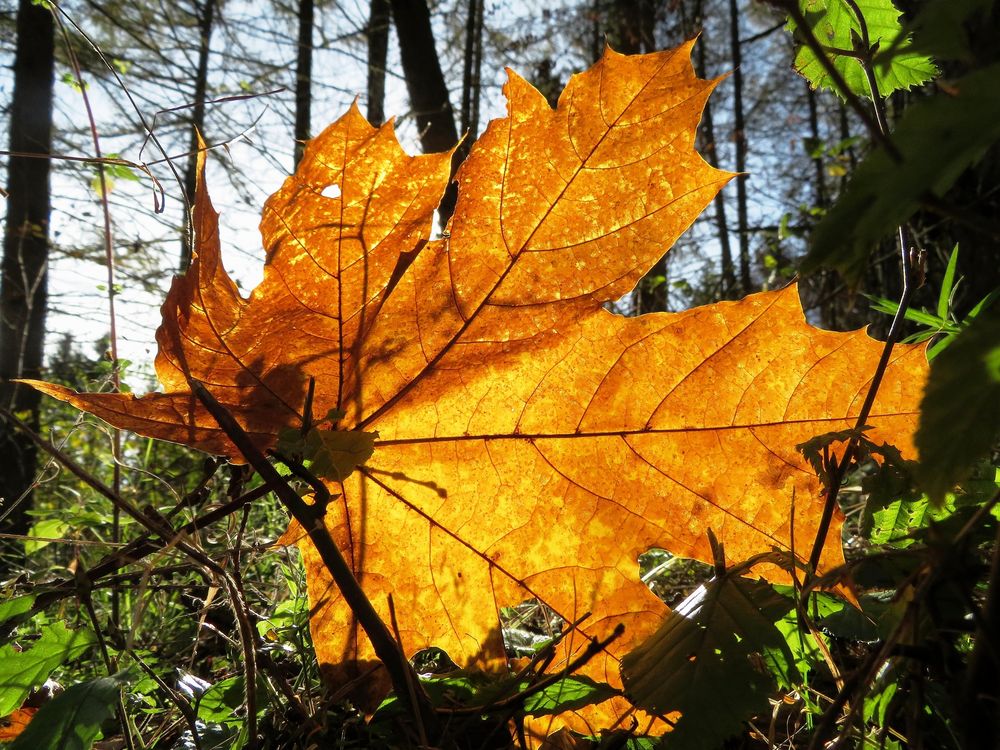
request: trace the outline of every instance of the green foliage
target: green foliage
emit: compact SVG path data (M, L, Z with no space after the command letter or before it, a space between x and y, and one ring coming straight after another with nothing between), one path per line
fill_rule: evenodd
M47 546L50 542L46 540L60 537L70 527L66 520L58 518L46 518L34 524L29 531L29 537L24 544L25 554L31 555Z
M1000 65L995 64L951 83L946 91L908 107L891 137L901 157L898 162L882 147L877 147L855 170L843 194L818 225L811 239L811 247L802 267L805 273L822 267L834 267L850 279L857 279L865 268L871 249L885 236L895 232L895 228L912 216L926 196L940 196L954 184L960 174L1000 138Z
M743 721L767 706L767 696L775 689L775 673L787 684L797 682L796 659L775 623L787 615L794 604L769 585L726 572L698 589L667 616L657 633L623 658L621 668L627 696L638 706L662 716L678 710L682 714L670 736L670 749L713 747L739 731Z
M83 629L69 630L63 622L53 622L44 626L35 642L24 641L22 650L14 644L8 644L0 648L0 716L5 716L20 706L32 689L42 685L56 669L66 662L79 657L90 649L95 640L92 632Z
M975 462L987 454L1000 436L1000 310L995 306L980 314L933 363L921 408L921 418L916 440L921 459L917 472L917 479L936 504L940 504L949 488L967 476Z
M928 55L940 60L959 60L970 63L973 57L969 29L986 21L987 16L995 6L995 0L927 0L920 5L914 18L907 26L907 30L912 32L912 39L906 32L896 39L910 41L907 45L893 44L881 51L880 58L891 59L907 50L910 54L917 53Z
M882 58L873 71L881 95L885 96L895 91L924 83L937 75L937 69L928 57L913 51L899 21L900 13L889 0L857 0L875 53L880 49L892 49L894 54ZM829 50L834 66L843 77L851 92L860 96L872 96L864 70L854 55L868 53L861 43L861 26L855 13L844 0L798 0L798 4L817 39ZM828 72L812 50L806 44L801 44L796 55L794 65L797 71L809 80L813 87L830 89L842 96ZM790 21L789 28L794 32L797 26Z
M99 736L102 723L112 715L122 687L133 679L129 672L120 673L71 686L42 707L19 737L10 746L10 750L88 750Z
M36 598L34 594L27 594L20 596L12 597L0 603L0 626L7 628L12 620L23 617L31 610Z

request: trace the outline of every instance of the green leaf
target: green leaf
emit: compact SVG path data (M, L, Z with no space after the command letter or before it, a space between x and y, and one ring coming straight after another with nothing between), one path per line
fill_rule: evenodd
M245 703L245 681L242 675L217 682L210 687L201 695L197 705L197 715L199 719L208 723L225 724L231 721L235 713ZM237 719L242 723L242 717Z
M220 724L228 726L244 724L244 717L239 711L246 703L245 678L240 675L214 683L202 694L197 701L197 717L208 724ZM258 715L267 708L267 686L263 678L259 676L257 682L257 701Z
M951 295L955 280L958 256L958 245L956 244L951 252L942 283L937 306L937 313L938 317L944 320L948 319Z
M794 658L775 623L787 614L794 604L767 584L728 573L703 585L672 611L654 635L622 659L621 670L627 696L640 708L662 715L680 711L681 716L669 738L671 749L715 747L741 730L741 722L768 706L768 699L776 684L770 670L781 669L788 681L796 680Z
M929 58L913 52L900 24L900 13L889 0L856 0L866 23L870 43L881 49L893 48L893 55L874 67L875 78L881 95L886 96L894 91L921 84L934 77L938 71ZM844 0L798 0L800 8L814 34L822 45L839 50L854 51L855 39L860 39L860 25L852 10ZM822 63L808 46L802 44L795 55L794 68L809 81L814 88L828 88L840 94ZM851 91L860 96L872 96L860 61L851 56L832 52L830 56L836 69L840 72ZM788 27L794 32L795 24L791 20Z
M88 750L98 736L101 724L112 715L122 686L131 680L130 674L126 671L109 677L104 677L72 686L43 705L26 728L10 746L8 750Z
M927 497L922 495L914 498L900 498L871 513L871 528L867 535L870 543L881 546L886 545L902 550L917 541L911 536L916 530L926 527L931 520L941 520L951 512L932 507Z
M975 319L932 364L921 408L920 419L915 441L920 458L916 471L917 483L928 493L933 503L940 504L949 490L968 475L976 461L988 452L1000 434L1000 309L995 306L977 315Z
M39 521L32 526L28 533L29 538L25 540L24 544L25 554L30 556L51 543L40 539L60 538L70 526L65 520L57 518L51 518Z
M29 612L34 604L36 597L34 593L11 598L0 602L0 626L12 619L19 617Z
M32 644L24 642L25 650L17 651L11 643L0 648L0 716L7 715L20 706L32 689L43 684L53 671L66 661L79 657L94 643L94 636L90 630L69 630L62 622L54 622L44 628L39 638Z
M583 676L570 676L558 681L525 699L523 706L525 714L537 716L551 715L574 710L608 700L616 694L615 690L608 685ZM522 689L529 687L525 684Z
M978 159L1000 136L1000 64L994 64L954 82L945 92L909 107L891 138L903 158L898 164L881 147L877 148L859 165L841 197L820 222L811 239L811 247L802 267L805 273L823 266L837 268L851 280L857 280L866 267L869 253L882 237L892 233L916 211L925 195L941 196L952 186L964 170Z

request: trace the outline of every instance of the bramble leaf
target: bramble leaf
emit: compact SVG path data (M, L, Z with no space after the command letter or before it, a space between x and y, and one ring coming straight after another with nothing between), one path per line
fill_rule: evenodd
M880 58L875 56L874 76L881 96L887 96L894 91L922 84L935 76L938 71L930 59L911 50L900 23L900 11L896 9L891 0L856 0L866 24L870 43L876 46L876 51L892 49L892 54ZM861 27L854 12L844 0L798 0L800 8L818 41L829 50L834 67L840 72L852 93L871 98L871 93L864 70L858 60L851 56L861 38ZM802 43L796 53L794 68L816 88L827 88L843 96L812 49ZM789 30L795 31L795 22L789 21Z

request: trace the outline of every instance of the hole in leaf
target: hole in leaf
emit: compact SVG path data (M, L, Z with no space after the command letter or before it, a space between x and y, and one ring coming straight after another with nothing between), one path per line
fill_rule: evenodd
M431 646L418 651L410 658L410 662L415 672L420 675L438 675L447 674L455 671L460 668L451 658L447 652L440 648Z
M326 198L335 199L340 198L342 194L341 187L337 184L332 184L327 186L321 191L321 195Z
M665 550L658 548L652 548L639 556L638 561L640 578L658 598L672 608L678 604L699 586L713 577L714 573L712 566L696 560L675 556Z
M504 646L509 657L531 657L560 633L564 625L564 620L549 607L535 599L531 599L511 607L503 607L500 611L500 617Z

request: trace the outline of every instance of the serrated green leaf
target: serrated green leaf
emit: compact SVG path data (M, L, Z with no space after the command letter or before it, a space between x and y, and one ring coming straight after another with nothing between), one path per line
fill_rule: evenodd
M806 273L825 266L837 268L850 279L858 279L867 265L868 255L881 238L892 233L916 211L925 195L941 196L950 188L965 169L977 160L988 147L1000 139L1000 64L994 64L954 82L947 91L909 107L891 137L902 157L898 164L881 148L877 148L859 165L841 197L820 222L811 239L811 247L801 269Z
M880 49L893 49L894 53L873 68L880 95L885 96L894 91L921 84L934 77L939 72L928 57L913 52L900 24L900 13L889 0L857 0L868 30L869 41ZM860 38L860 25L853 11L844 0L799 0L799 6L817 39L826 47L836 50L853 51L855 40ZM809 80L814 88L828 88L840 94L822 63L808 46L803 44L798 49L794 63L795 70ZM842 54L831 53L832 62L853 93L862 96L871 96L866 76L862 66L856 58ZM796 24L790 21L789 26L793 32Z
M976 461L987 453L1000 435L1000 308L994 306L979 315L932 364L921 408L920 420L915 440L920 458L916 471L917 481L935 503L940 504L949 490L968 475Z
M8 750L89 750L98 735L101 725L113 712L121 687L132 679L127 671L112 676L100 678L72 686L43 705L26 728L10 746Z
M70 630L61 622L55 622L46 626L35 643L23 642L24 650L17 651L12 643L0 648L0 716L7 715L20 706L32 689L43 684L53 671L66 661L81 656L94 643L94 636L90 630Z
M878 546L888 545L898 549L903 549L913 544L915 540L910 535L915 531L925 527L932 520L941 520L952 512L948 508L951 504L946 502L943 508L933 508L925 495L913 498L900 498L871 513L871 528L867 535L870 542Z
M767 584L727 573L703 585L671 612L655 634L621 660L621 672L627 695L637 706L661 715L682 713L670 737L671 749L715 747L740 730L741 722L765 707L776 682L770 670L780 666L792 682L795 660L775 623L787 614L794 604Z

